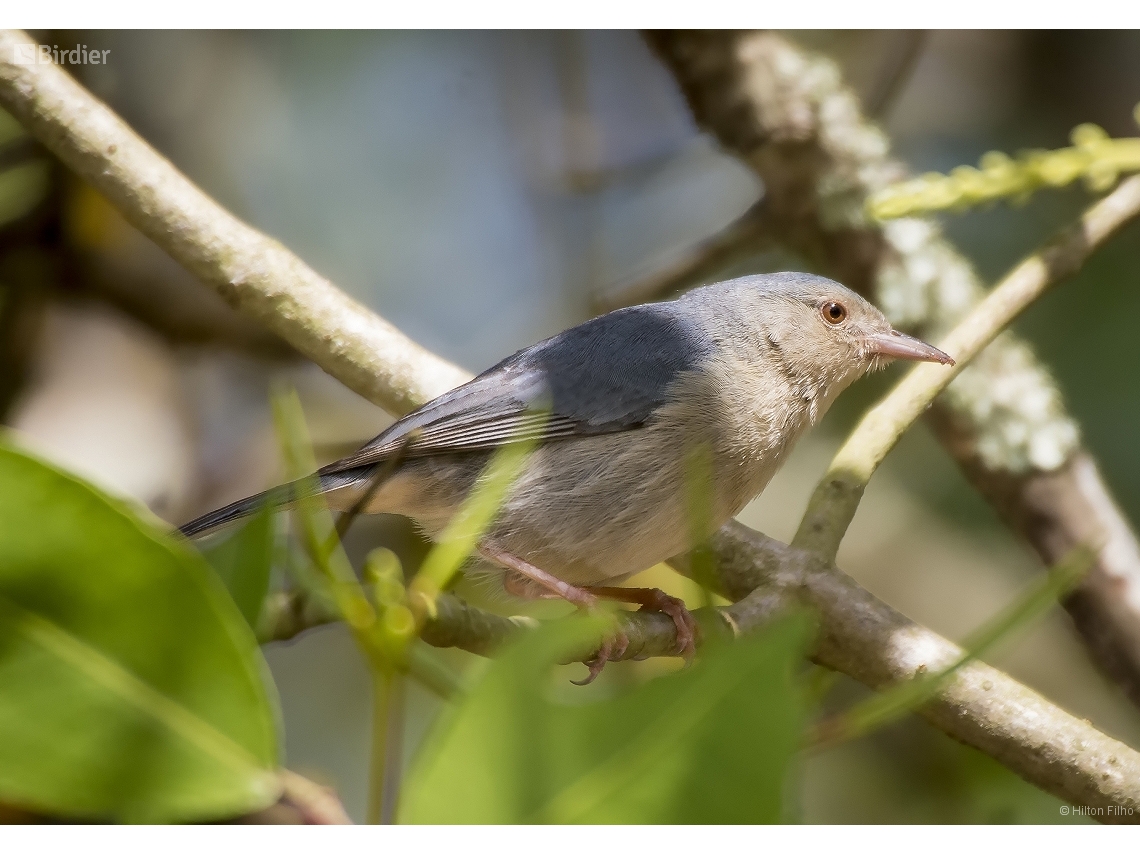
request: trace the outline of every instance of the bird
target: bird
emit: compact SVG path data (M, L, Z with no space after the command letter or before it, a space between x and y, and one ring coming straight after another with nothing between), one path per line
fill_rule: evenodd
M362 502L364 513L396 513L410 518L431 538L438 539L498 447L527 440L536 444L477 548L481 556L499 569L506 592L523 597L557 596L589 611L602 599L622 601L667 614L677 627L677 653L691 659L699 629L683 602L655 588L621 587L630 576L692 549L691 496L708 499L703 514L710 534L737 514L766 487L804 431L819 422L839 393L860 377L897 359L954 364L949 354L895 329L875 306L837 281L798 271L745 276L695 288L674 299L627 307L603 314L519 351L398 420L356 452L318 470L315 483L331 509L344 511ZM180 527L189 538L251 514L265 505L286 506L297 498L298 482L234 502ZM587 662L591 682L609 660L620 658L628 641L618 631ZM706 467L692 467L693 454L703 454Z

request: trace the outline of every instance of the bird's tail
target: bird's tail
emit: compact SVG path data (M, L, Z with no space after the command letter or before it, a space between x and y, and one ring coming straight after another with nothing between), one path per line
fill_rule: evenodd
M298 491L298 484L294 483L283 485L237 501L203 515L179 527L179 531L186 537L191 537L208 532L214 529L232 522L252 515L265 506L278 507L287 506L293 502Z
M240 500L208 513L181 526L179 530L185 537L193 537L232 522L252 515L264 507L280 508L290 506L309 492L324 493L356 483L363 477L361 470L318 475L314 492L312 479L305 479L291 482Z

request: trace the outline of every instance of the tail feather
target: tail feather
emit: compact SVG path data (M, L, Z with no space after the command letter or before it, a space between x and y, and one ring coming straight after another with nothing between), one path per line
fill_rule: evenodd
M186 537L192 537L254 514L265 506L279 508L291 505L300 497L302 488L311 481L304 480L289 483L237 501L210 512L179 527L179 531ZM366 481L372 470L372 466L319 476L317 492L324 493Z
M265 506L278 507L289 504L293 501L294 487L291 483L237 501L203 515L179 527L179 531L186 537L191 537L208 532L221 526L252 515Z

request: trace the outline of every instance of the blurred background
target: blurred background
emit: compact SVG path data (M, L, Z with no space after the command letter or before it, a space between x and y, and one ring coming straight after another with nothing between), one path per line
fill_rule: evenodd
M597 297L653 273L745 212L764 192L754 175L698 132L668 72L633 32L39 32L40 43L110 50L106 65L75 68L82 81L209 194L427 347L472 371L590 316ZM26 138L10 118L0 113L0 416L25 444L174 524L267 486L282 477L267 395L275 382L297 387L321 460L339 457L380 431L391 419L228 308ZM832 57L891 137L895 152L917 172L975 163L985 151L1062 147L1073 125L1093 121L1115 136L1140 136L1130 114L1140 95L1140 32L811 32L787 35ZM1007 532L920 423L876 475L840 553L840 566L893 607L958 640L1013 598L1040 569L1034 556ZM1140 227L1134 223L1093 259L1078 277L1035 305L1017 325L1058 378L1110 485L1130 519L1140 521L1140 335ZM806 759L791 786L797 816L807 822L1060 821L1056 801L913 718L869 738ZM282 700L288 765L338 789L355 820L364 818L370 694L368 673L347 633L334 625L265 648ZM1060 609L991 657L991 662L1112 735L1140 749L1140 712L1096 672ZM991 282L1090 201L1078 188L1040 193L1026 205L944 217L946 232ZM781 540L790 540L811 490L847 428L898 375L889 371L849 390L742 520ZM348 544L358 558L378 543L391 545L412 562L424 549L405 522L384 518L359 521ZM434 697L411 686L405 754L410 757L440 709ZM596 687L600 693L675 666L669 661L611 665ZM795 257L767 252L724 271L725 275L802 266ZM475 582L463 582L462 596L507 613L527 610ZM842 677L824 702L837 710L863 695L861 687ZM692 595L692 585L656 567L652 584ZM474 656L446 651L454 668L480 667Z

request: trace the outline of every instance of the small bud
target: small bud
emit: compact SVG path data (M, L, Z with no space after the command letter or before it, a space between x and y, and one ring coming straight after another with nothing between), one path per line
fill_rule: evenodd
M1071 140L1074 146L1080 147L1091 146L1108 140L1109 136L1106 131L1094 124L1090 123L1085 123L1075 127L1071 134Z
M401 638L408 638L415 632L415 619L410 609L402 605L398 605L386 610L383 619L384 628L389 634Z
M365 579L371 583L382 579L397 579L402 585L403 575L401 562L396 554L390 550L382 547L371 550L366 558L364 570Z

